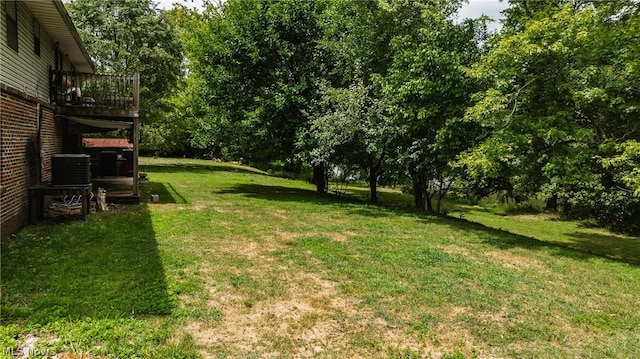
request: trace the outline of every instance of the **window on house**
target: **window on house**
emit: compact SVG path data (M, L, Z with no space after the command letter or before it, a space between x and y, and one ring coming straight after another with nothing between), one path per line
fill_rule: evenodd
M17 1L2 1L5 6L6 22L7 45L16 51L18 51L18 24Z
M34 53L39 56L40 56L41 51L40 50L40 25L34 17L33 22L33 29L34 49Z

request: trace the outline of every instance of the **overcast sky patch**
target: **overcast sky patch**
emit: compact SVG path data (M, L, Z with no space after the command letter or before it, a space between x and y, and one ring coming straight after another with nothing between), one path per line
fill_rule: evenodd
M463 5L458 14L459 19L470 18L477 18L483 15L483 14L488 16L494 20L489 26L490 31L501 28L499 21L501 17L501 11L508 7L508 1L488 0L469 0L468 4Z
M484 14L495 20L489 26L489 30L499 29L500 27L499 20L501 16L500 11L508 7L508 3L506 0L502 1L496 0L469 0L468 4L464 4L458 13L458 17L460 20L466 18L478 18ZM160 8L165 9L170 9L176 3L183 5L189 8L193 8L201 12L204 9L203 0L157 0ZM299 0L303 2L307 0Z

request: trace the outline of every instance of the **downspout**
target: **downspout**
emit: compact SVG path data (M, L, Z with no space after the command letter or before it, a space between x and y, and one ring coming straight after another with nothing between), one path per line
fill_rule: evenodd
M42 175L44 163L43 161L44 151L42 151L41 140L41 132L42 126L41 122L42 118L42 111L41 104L37 103L36 107L37 131L37 137L36 148L38 155L38 182L42 184Z

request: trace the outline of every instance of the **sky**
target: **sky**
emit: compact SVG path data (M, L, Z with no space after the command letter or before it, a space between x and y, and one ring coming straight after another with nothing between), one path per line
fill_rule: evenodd
M508 3L507 0L500 1L496 0L469 0L469 3L464 5L459 12L459 18L476 18L484 14L495 20L493 23L489 24L489 31L500 28L499 20L501 16L500 11L508 7Z
M159 8L166 9L170 9L174 3L176 3L184 5L189 8L194 8L198 10L202 10L203 8L203 1L201 0L153 0L154 2L159 3Z
M500 11L508 6L507 0L500 1L498 0L469 0L468 4L463 5L459 13L459 18L475 18L485 14L496 20L494 23L489 25L489 30L493 30L500 27L498 21L500 17ZM154 0L159 3L159 7L165 9L170 9L173 3L177 3L185 5L186 7L193 8L200 10L203 8L203 0ZM299 0L303 2L308 0Z

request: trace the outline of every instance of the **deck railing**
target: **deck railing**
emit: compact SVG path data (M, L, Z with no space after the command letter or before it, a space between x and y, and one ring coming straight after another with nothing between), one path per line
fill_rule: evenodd
M99 74L94 74L62 71L50 70L50 94L51 102L58 106L68 106L102 108L117 109L138 109L139 103L139 74L131 75Z

